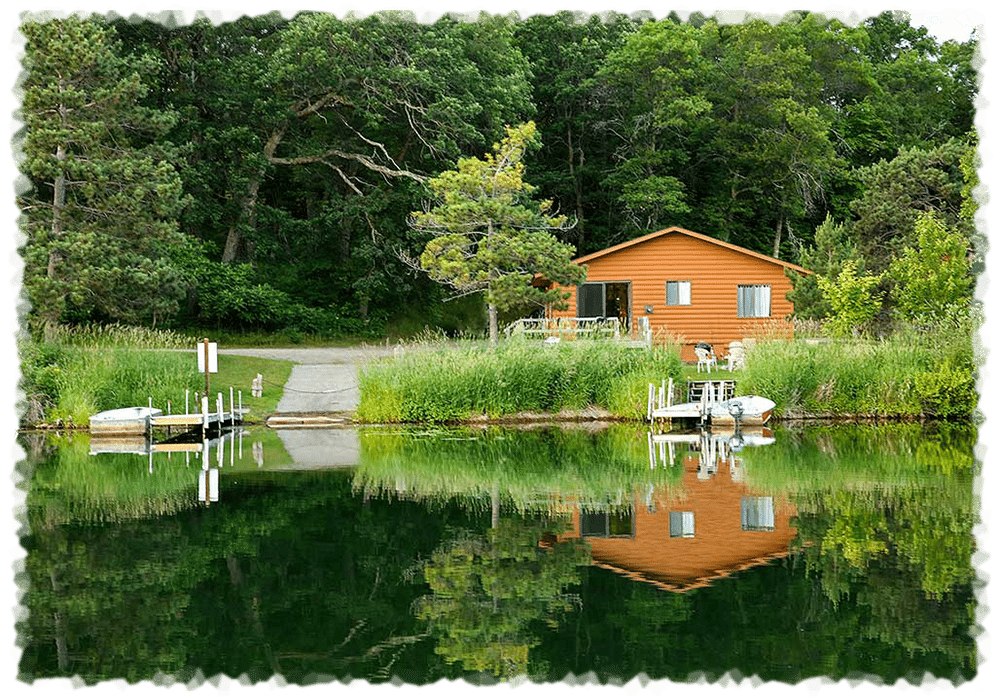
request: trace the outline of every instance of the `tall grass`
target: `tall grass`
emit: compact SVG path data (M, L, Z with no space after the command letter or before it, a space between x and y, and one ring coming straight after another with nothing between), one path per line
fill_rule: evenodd
M194 348L197 338L168 329L152 329L144 327L114 323L110 324L87 324L75 326L59 325L49 329L48 342L61 345L97 348L125 347L136 349L142 348L151 349L175 349Z
M747 366L740 380L740 392L765 396L775 401L777 416L813 415L826 416L856 415L860 416L970 418L976 408L975 370L972 364L970 340L948 344L918 334L906 333L879 340L835 341L817 344L778 340L758 344L748 355Z
M408 346L400 356L377 361L361 369L359 380L361 397L357 415L362 421L379 423L404 422L440 423L465 420L479 416L494 418L525 412L554 413L596 406L622 417L644 417L648 383L671 377L681 380L681 363L676 351L659 348L648 350L625 347L610 341L579 341L549 345L523 340L510 340L495 348L474 341L448 342L444 341L424 342Z
M151 397L155 407L165 407L168 398L175 401L184 396L185 389L197 390L199 377L191 355L160 349L181 343L181 338L168 333L150 332L122 327L103 329L92 327L74 330L63 329L57 332L58 342L37 343L22 337L19 347L21 363L21 388L25 395L22 420L26 424L60 421L85 426L91 414L111 408L147 405Z

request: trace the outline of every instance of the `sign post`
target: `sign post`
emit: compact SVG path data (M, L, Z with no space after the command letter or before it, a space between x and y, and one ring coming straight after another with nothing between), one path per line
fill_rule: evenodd
M210 388L209 383L209 373L218 373L217 354L217 343L210 343L207 337L199 347L198 354L198 368L199 372L204 372L205 378L205 396L209 395Z

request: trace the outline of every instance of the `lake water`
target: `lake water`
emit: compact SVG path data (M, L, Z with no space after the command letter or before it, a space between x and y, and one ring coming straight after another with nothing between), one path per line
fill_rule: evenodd
M304 684L350 678L423 684L450 677L485 682L522 676L544 682L590 673L601 682L628 681L638 674L680 682L730 673L788 682L809 678L876 677L887 683L930 675L959 683L976 676L974 526L978 521L974 427L960 425L814 426L713 434L659 434L631 425L477 429L249 430L215 445L102 444L87 437L22 436L27 511L22 535L26 616L18 625L21 679L81 677L85 682L226 676Z

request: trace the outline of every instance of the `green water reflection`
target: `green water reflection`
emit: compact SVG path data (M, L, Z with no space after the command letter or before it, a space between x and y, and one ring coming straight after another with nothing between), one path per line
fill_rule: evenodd
M27 516L23 536L27 616L19 625L22 679L81 676L85 681L150 679L162 672L184 682L197 673L307 683L346 678L422 683L460 677L484 680L524 675L549 682L592 671L600 679L716 677L730 671L780 681L871 674L890 682L927 673L958 682L976 675L973 527L978 519L973 451L976 430L968 426L812 426L753 436L655 436L639 425L531 429L366 430L334 437L357 441L353 467L300 468L302 438L260 429L198 451L100 455L87 438L24 436Z

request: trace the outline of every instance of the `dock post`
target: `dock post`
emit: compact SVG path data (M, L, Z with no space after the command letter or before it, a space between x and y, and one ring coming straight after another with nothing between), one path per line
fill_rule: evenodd
M235 425L235 417L236 415L234 409L234 389L231 385L229 389L230 407L230 425L233 426Z
M242 413L243 415L242 406L242 391L240 390L238 391L238 395L239 405L238 403L240 417L242 423Z
M202 426L203 440L206 440L209 426L208 407L208 397L206 396L201 397L202 413Z
M222 392L218 392L217 395L216 405L218 417L220 433L224 426L223 415L224 404Z
M668 381L667 398L666 396L667 400L666 407L672 407L673 385L674 380L671 376Z
M653 409L654 403L653 401L654 387L653 383L649 383L648 387L647 404L647 418L651 424L653 420Z

